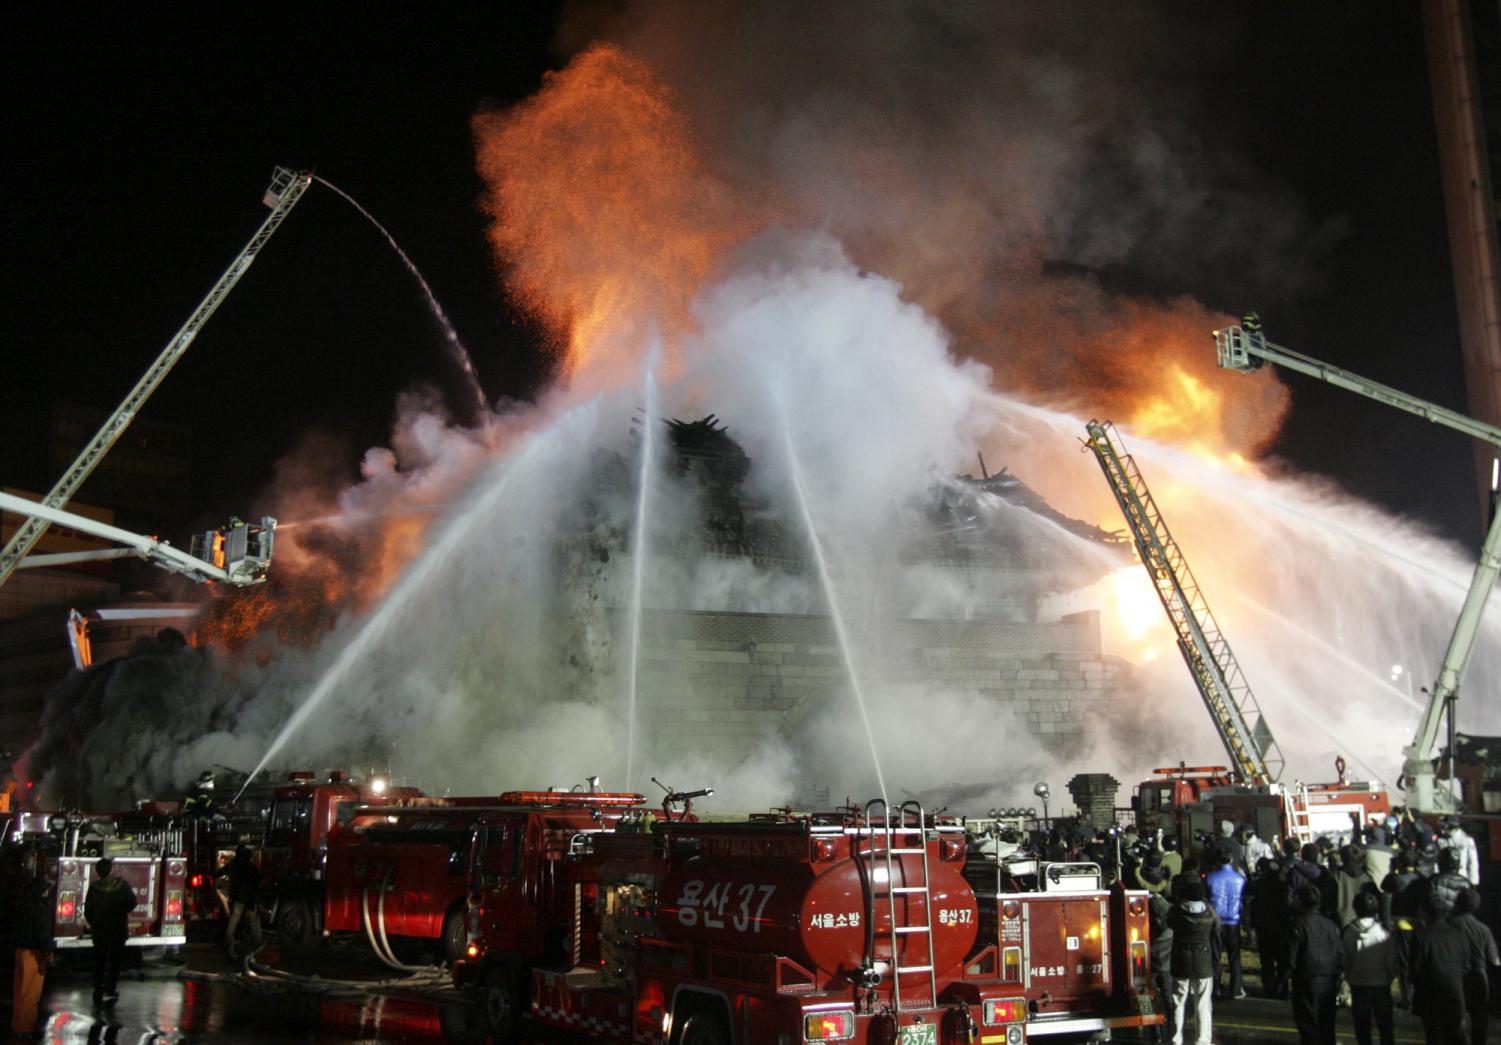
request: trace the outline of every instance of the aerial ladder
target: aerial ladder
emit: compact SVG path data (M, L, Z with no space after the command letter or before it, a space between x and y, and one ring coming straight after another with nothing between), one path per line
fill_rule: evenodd
M112 415L105 422L42 501L40 506L53 511L62 511L108 451L112 447L246 271L311 183L312 172L298 172L277 166L263 200L272 211ZM0 552L0 586L7 581L55 518L35 511L27 511L28 518Z
M0 511L8 511L48 523L55 523L123 546L118 548L28 556L19 562L19 568L55 566L94 560L135 556L199 582L217 582L242 587L265 581L273 552L276 518L266 516L256 525L234 518L227 526L194 535L186 552L155 536L140 535L100 521L0 491Z
M1089 421L1087 445L1102 469L1129 528L1140 559L1169 618L1179 648L1240 782L1257 785L1271 785L1280 777L1285 760L1256 699L1181 550L1172 535L1134 459L1125 450L1110 422Z
M1478 639L1481 620L1501 566L1501 513L1493 508L1491 521L1462 607L1412 744L1404 748L1403 779L1410 808L1422 813L1446 813L1458 810L1458 803L1451 791L1437 786L1436 763L1440 728L1447 716L1450 758L1453 754L1454 711L1462 678ZM1250 312L1240 324L1214 331L1220 367L1250 373L1270 362L1371 398L1501 448L1501 429L1266 341L1258 315Z

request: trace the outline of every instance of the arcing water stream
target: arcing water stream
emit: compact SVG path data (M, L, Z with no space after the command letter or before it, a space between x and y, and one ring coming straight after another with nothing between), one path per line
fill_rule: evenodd
M625 785L627 789L635 787L635 766L638 720L638 694L643 592L646 562L649 550L648 510L651 484L656 457L655 436L658 423L655 371L661 345L655 343L647 357L644 376L644 410L641 428L640 461L629 611L629 638L630 646L627 684L628 692L626 712L627 744Z
M825 551L812 515L802 477L800 464L793 441L790 422L783 404L778 400L777 411L782 433L784 454L792 489L810 547L814 554L820 583L826 600L850 684L861 719L884 808L889 809L888 793L858 668L839 596L833 581Z
M582 407L529 437L517 453L501 458L483 480L476 495L450 520L431 544L406 569L401 578L372 614L364 620L282 727L246 780L246 785L262 772L337 688L348 679L353 668L374 653L406 614L410 603L446 568L454 565L465 551L481 543L481 534L500 508L511 496L518 477L540 458L551 439L576 437L569 422L579 422L590 411Z
M477 408L482 412L487 409L484 393L470 355L424 277L387 228L350 195L320 176L314 174L314 179L328 188L346 201L379 231L417 282L429 308L442 330L451 355L466 377Z

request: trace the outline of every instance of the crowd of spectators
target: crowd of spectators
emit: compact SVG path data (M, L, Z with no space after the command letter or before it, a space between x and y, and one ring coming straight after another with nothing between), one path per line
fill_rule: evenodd
M1487 1041L1491 974L1501 963L1494 934L1478 917L1480 869L1476 844L1453 816L1442 820L1437 830L1402 811L1356 826L1342 837L1264 839L1250 826L1221 821L1215 834L1201 833L1189 854L1171 837L1140 838L1132 829L1100 831L1057 829L1040 841L1045 859L1093 859L1111 878L1150 892L1153 979L1166 1022L1160 1030L1164 1041L1210 1043L1214 1000L1247 997L1242 951L1254 946L1259 958L1259 990L1265 997L1288 1000L1301 1042L1334 1045L1338 1008L1349 1007L1358 1045L1394 1045L1394 1008L1407 1007L1421 1019L1427 1042L1475 1045Z

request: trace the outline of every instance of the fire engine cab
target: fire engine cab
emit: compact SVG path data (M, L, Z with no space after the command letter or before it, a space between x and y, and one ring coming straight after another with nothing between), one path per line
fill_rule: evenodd
M392 786L384 776L374 775L357 784L345 772L335 771L320 783L313 772L290 772L289 782L275 791L267 817L264 839L260 848L261 895L260 911L277 929L284 949L293 952L309 950L320 940L324 893L324 869L330 832L365 806L398 806L424 796L418 788Z

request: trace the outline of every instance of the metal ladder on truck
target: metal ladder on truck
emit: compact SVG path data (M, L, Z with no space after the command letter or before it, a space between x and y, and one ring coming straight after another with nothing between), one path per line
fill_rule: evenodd
M937 1008L938 1000L932 919L932 901L929 884L929 863L924 812L920 802L913 800L904 801L897 811L897 825L893 826L890 808L884 799L872 799L865 807L864 820L869 833L869 847L861 849L857 835L856 854L863 858L884 855L885 885L872 881L869 939L873 942L882 935L875 902L884 899L889 913L893 1002L898 1013L904 1009L901 981L902 974L927 973L928 991L920 1003L909 1001L907 1008ZM909 937L924 941L926 964L903 965L904 942ZM898 858L909 855L920 857L921 883L909 883L905 870L908 865ZM912 900L921 894L922 922L911 920ZM884 842L884 850L875 850L877 807L880 812L880 832ZM899 866L903 867L902 885L895 884L894 871ZM900 908L906 920L899 916L898 896L905 901ZM909 826L909 813L915 815L915 826Z
M1175 631L1178 645L1232 764L1244 783L1265 785L1276 781L1286 762L1245 676L1215 620L1179 546L1171 534L1133 458L1124 449L1112 424L1092 420L1086 425L1089 437L1086 444L1099 462L1131 532L1138 553Z
M1305 785L1299 784L1296 790L1284 787L1282 793L1283 815L1287 834L1297 839L1300 845L1314 841L1309 812L1308 792Z

